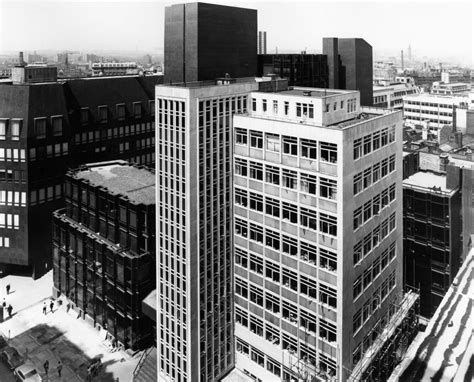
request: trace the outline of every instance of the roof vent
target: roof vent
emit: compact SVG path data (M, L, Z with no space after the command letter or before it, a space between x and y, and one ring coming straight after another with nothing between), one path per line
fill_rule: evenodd
M311 91L309 90L304 90L303 93L304 96L311 96Z

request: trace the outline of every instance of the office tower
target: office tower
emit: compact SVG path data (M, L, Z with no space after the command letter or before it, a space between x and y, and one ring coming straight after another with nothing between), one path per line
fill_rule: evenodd
M234 367L233 263L232 152L232 114L246 112L248 93L258 88L257 82L239 82L226 78L213 82L195 83L191 85L156 86L157 160L157 180L159 187L157 195L157 254L158 318L157 322L158 370L160 381L218 381Z
M201 3L189 3L173 5L165 8L165 37L164 60L165 83L176 82L190 82L206 80L214 80L220 77L224 77L226 73L235 78L255 76L257 64L257 10Z
M108 333L108 338L127 349L140 349L154 342L153 321L142 312L141 303L156 286L154 267L155 259L155 173L145 167L130 165L124 161L111 161L85 165L69 171L65 177L65 208L54 211L53 228L54 297L64 296L66 302L84 319L92 320L95 327Z
M267 32L265 31L259 31L258 34L258 54L267 54Z
M12 81L0 83L0 160L3 167L0 171L0 235L3 239L3 247L0 251L0 267L5 272L30 272L36 279L52 268L52 211L63 207L63 180L68 168L93 161L104 161L112 159L124 159L140 164L154 165L154 86L163 78L156 76L141 77L87 78L56 81L57 68L21 66L13 68Z
M273 93L251 92L248 115L234 115L234 188L236 367L256 380L269 381L289 381L301 378L345 381L351 378L369 378L373 371L390 372L381 365L393 355L384 345L396 344L407 331L395 331L407 311L398 306L411 307L417 297L413 294L402 298L402 167L402 116L400 111L360 108L358 91L296 88Z
M431 318L450 286L460 267L462 251L462 224L461 193L458 184L447 184L446 174L419 171L405 179L403 183L403 217L404 233L403 237L404 253L404 284L408 286L418 288L420 295L420 314L426 318Z
M274 74L282 78L288 79L288 86L294 86L319 87L328 87L329 82L328 77L328 63L326 55L314 54L263 54L258 56L258 65L257 76L264 76L270 74Z
M358 90L360 93L360 103L364 106L371 106L373 101L373 68L372 47L364 39L358 38L323 38L323 54L328 55L329 77L329 82L336 88L351 90Z

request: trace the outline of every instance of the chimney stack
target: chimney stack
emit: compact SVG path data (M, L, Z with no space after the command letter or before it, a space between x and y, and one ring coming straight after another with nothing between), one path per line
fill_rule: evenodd
M447 153L442 153L439 155L440 161L440 172L446 172L446 167L449 163L449 154Z

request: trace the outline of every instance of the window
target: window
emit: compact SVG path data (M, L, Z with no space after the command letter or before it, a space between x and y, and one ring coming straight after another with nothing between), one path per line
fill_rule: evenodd
M386 128L381 130L381 145L382 147L387 145L388 143L388 128Z
M255 211L263 212L263 197L261 194L257 194L252 192L249 192L249 203L250 209L257 210Z
M263 133L259 131L256 131L250 130L250 146L254 148L262 149L263 147Z
M247 161L239 158L236 158L235 161L235 174L242 176L247 176Z
M337 163L337 146L338 145L330 143L322 142L320 144L320 150L321 160L324 161L332 163Z
M249 268L250 270L259 274L263 275L263 259L257 255L250 252L249 257ZM250 229L255 228L255 224L253 228L252 226L252 222L250 225Z
M250 162L250 178L263 181L263 165L260 163L254 162Z
M301 241L301 259L310 263L316 265L317 249L314 245Z
M288 220L291 222L296 224L298 220L297 207L294 205L290 203L286 202L282 202L282 216L283 220Z
M265 133L266 143L266 150L276 152L280 152L280 136L275 134L271 134L267 133L266 135Z
M320 248L320 264L319 262L320 267L330 271L333 272L337 270L337 255L334 253L322 248Z
M263 337L263 321L256 317L252 315L250 315L250 330L251 332L256 334L259 336Z
M280 184L280 174L279 167L267 165L265 167L266 178L266 182L278 185Z
M356 244L353 249L354 253L353 254L353 261L354 265L357 265L362 259L362 242L360 242Z
M300 216L301 221L300 222L302 226L313 230L317 230L317 215L316 211L301 207L301 211Z
M381 135L379 131L373 134L372 142L374 151L380 148L381 146Z
M297 273L285 268L282 268L282 282L284 286L289 288L295 291L298 291L298 278Z
M235 218L235 232L236 234L241 236L246 237L248 236L248 231L247 222L241 219L237 218Z
M4 140L6 139L7 121L9 120L5 119L0 119L0 140Z
M153 100L149 100L149 105L150 115L153 116L155 115L155 101Z
M326 214L320 213L320 231L323 233L328 234L333 236L337 236L337 218Z
M296 324L298 322L297 317L297 307L294 305L284 300L282 302L282 317L287 320L291 322ZM295 345L295 349L296 351L296 347ZM282 335L285 336L285 334Z
M275 296L269 293L266 293L265 296L266 304L265 306L268 311L278 314L280 311L280 301L278 296Z
M280 282L280 269L279 265L273 263L267 260L266 262L265 275L267 277L271 279L276 282Z
M266 240L265 242L267 246L272 248L276 250L279 250L280 248L280 237L279 233L268 229L265 231L266 235Z
M142 106L141 102L133 102L133 109L134 117L137 118L141 118L142 114Z
M283 174L282 179L283 183L283 187L294 189L296 189L297 185L297 174L296 172L291 170L283 169L282 172Z
M313 140L305 139L301 139L301 157L307 158L310 159L316 159L317 155L317 142Z
M273 100L273 112L274 114L278 114L278 102L277 100Z
M354 140L353 155L355 160L361 157L362 155L362 138L357 138L359 139Z
M250 285L250 293L249 300L254 303L258 305L263 307L263 291L259 287L252 285Z
M363 187L364 189L369 187L371 185L372 181L372 168L367 168L369 169L364 170L363 175Z
M381 176L380 167L380 163L376 163L372 168L372 179L373 183L375 183L379 180Z
M247 129L237 128L235 129L236 133L236 144L243 145L247 145Z
M363 138L363 151L364 155L365 155L369 154L372 150L372 136L370 135L368 135Z
M35 121L35 134L37 139L42 139L46 137L46 118L37 118L33 121Z
M355 301L362 293L362 275L361 275L354 281L353 288L353 297Z
M307 174L301 173L301 191L311 194L316 195L316 191L317 187L316 184L316 176L311 175Z
M265 112L267 111L267 100L263 99L262 102L262 111Z
M391 172L395 171L395 155L391 155L389 158L389 172Z
M395 126L391 126L389 129L388 135L388 139L389 143L391 143L395 141Z
M289 114L289 103L288 101L284 101L284 114L287 115Z
M257 100L254 98L252 98L252 111L256 111L257 107Z
M279 200L268 197L265 198L266 202L266 213L271 216L279 218L280 216L280 204Z
M288 136L284 136L282 137L283 143L283 153L296 156L298 153L298 149L297 138Z
M353 191L354 195L356 195L362 191L363 187L362 179L363 173L359 173L354 176Z
M320 325L319 326L319 337L324 339L327 341L332 342L336 342L336 334L337 330L335 325L321 318L319 320Z
M107 123L108 121L108 113L107 106L103 105L104 106L99 106L98 109L99 122L102 123Z
M320 181L320 196L326 198L335 200L337 197L337 181L335 180L323 178L321 176Z
M353 333L356 333L362 325L362 311L361 309L355 313L353 317Z
M80 113L81 126L82 125L88 125L89 119L89 108L85 107L87 108L81 108Z
M310 278L303 275L301 275L300 278L300 292L305 295L311 298L316 299L317 297L317 284L315 280Z
M121 121L125 120L126 113L125 104L121 103L123 104L118 104L116 105L117 113L117 117L119 121Z
M247 191L237 188L235 188L235 203L238 205L243 207L247 207L248 204Z
M235 318L236 322L245 327L248 327L248 322L247 313L243 310L237 306L235 306Z
M336 290L331 287L327 286L323 284L320 284L320 287L319 298L321 302L335 308L337 307L337 294Z
M239 278L236 277L235 280L235 293L245 298L249 297L248 296L248 290L247 286L245 282Z
M298 240L285 235L282 235L282 250L283 252L292 256L297 256L298 250Z
M17 141L20 139L21 125L22 120L16 119L12 119L11 124L11 139L15 141ZM1 137L1 133L0 131L0 135ZM1 131L1 126L0 129ZM0 123L1 125L1 121Z
M243 268L247 268L248 266L248 256L246 251L237 247L235 249L235 263L243 267Z
M280 364L275 361L274 361L269 358L267 358L267 370L278 377L279 379L281 376L281 369Z

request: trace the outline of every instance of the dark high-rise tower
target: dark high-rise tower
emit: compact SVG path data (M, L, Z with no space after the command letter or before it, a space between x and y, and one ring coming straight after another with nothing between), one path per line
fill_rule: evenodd
M165 47L164 51L165 83L174 82L189 82L215 79L223 76L227 73L234 77L247 77L256 75L257 63L257 10L202 3L190 3L173 5L165 8Z
M371 106L373 102L373 64L372 47L364 39L358 38L344 38L340 39L332 38L323 38L323 54L328 55L329 77L330 87L351 90L359 90L361 98L361 105L366 106Z
M267 54L267 32L265 31L259 31L258 34L258 54Z

